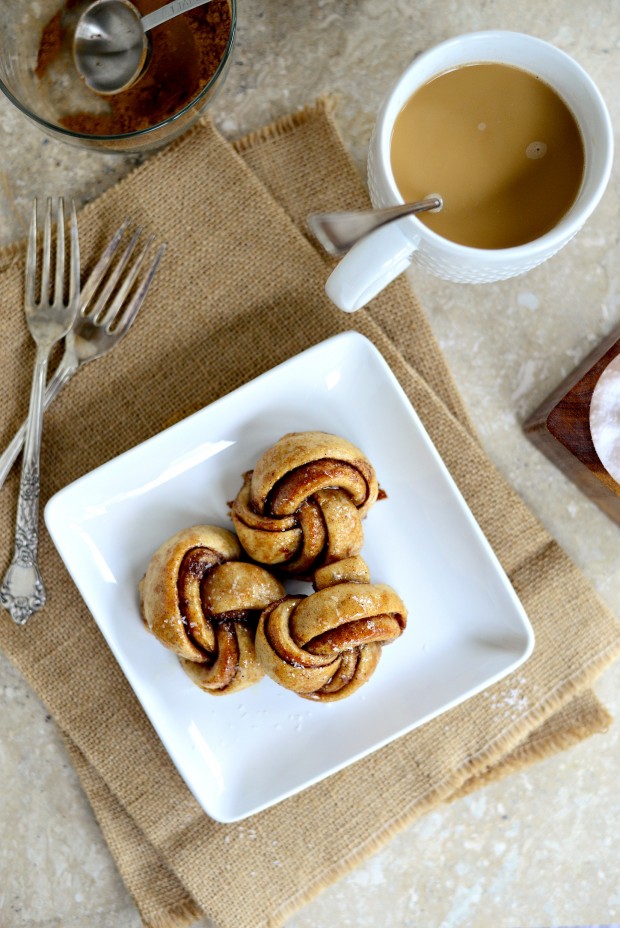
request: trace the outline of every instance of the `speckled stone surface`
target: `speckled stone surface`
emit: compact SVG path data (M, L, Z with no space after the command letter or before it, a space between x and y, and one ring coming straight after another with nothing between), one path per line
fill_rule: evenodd
M383 926L387 928L532 928L620 923L620 802L617 789L620 751L617 722L609 732L427 816L289 920L287 928ZM490 456L582 569L612 609L620 616L620 531L524 439L520 423L620 318L619 168L615 169L604 200L585 228L562 253L524 278L473 288L442 282L414 269L409 272ZM545 38L573 55L590 73L605 95L615 127L620 125L620 11L615 1L593 0L584 5L562 0L540 4L505 1L465 3L448 0L241 0L238 42L228 80L211 110L224 135L237 136L327 93L338 95L337 123L362 172L375 112L386 90L417 53L451 35L484 28L517 29ZM141 921L118 875L66 755L53 721L13 668L0 655L0 925L4 928L138 928ZM141 158L87 154L46 139L4 100L0 98L0 244L25 235L32 195L43 192L72 194L80 203L95 197L131 169ZM620 667L613 667L601 680L596 691L615 715L620 716Z

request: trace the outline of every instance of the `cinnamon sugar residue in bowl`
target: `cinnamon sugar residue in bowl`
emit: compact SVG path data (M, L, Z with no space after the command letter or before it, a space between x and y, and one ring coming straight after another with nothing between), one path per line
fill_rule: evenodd
M213 0L204 7L189 11L150 31L151 55L145 72L133 86L117 94L103 98L88 89L78 77L74 67L71 48L76 19L84 5L83 0L66 0L64 4L46 24L41 35L35 73L42 85L46 85L55 107L62 105L63 113L57 117L60 125L73 132L97 136L112 136L144 130L163 122L176 114L199 95L213 77L226 54L232 29L232 15L228 0ZM134 0L135 6L143 16L162 5L160 0Z

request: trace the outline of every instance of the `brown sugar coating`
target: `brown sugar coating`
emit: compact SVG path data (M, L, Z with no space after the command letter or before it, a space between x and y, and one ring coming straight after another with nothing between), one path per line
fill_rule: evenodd
M345 439L319 430L286 434L262 455L251 472L245 475L243 485L231 506L231 517L241 544L253 560L279 569L292 576L307 577L318 567L357 555L361 550L363 542L362 520L379 496L379 488L374 468L360 449Z
M337 570L323 567L318 576L320 585L311 596L290 596L267 607L260 616L255 642L257 656L266 673L279 684L305 698L324 702L337 700L349 696L370 679L378 663L383 646L397 639L406 628L407 610L399 596L387 585L370 583L366 564L359 556L338 563Z
M256 565L240 561L241 549L234 535L224 529L209 525L197 525L180 531L162 544L152 557L140 586L142 614L146 625L162 644L177 654L184 669L195 683L206 691L216 694L238 691L256 682L264 675L256 659L254 644L256 624L261 610L286 594L284 588L270 573Z

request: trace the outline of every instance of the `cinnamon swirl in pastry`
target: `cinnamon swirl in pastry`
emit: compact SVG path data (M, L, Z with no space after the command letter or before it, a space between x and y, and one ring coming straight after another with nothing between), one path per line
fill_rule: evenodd
M315 576L316 591L308 596L289 596L267 607L260 616L256 636L256 654L266 673L279 684L305 698L320 701L334 701L349 696L368 680L377 666L383 646L400 637L406 625L407 610L399 596L387 584L370 584L367 565L359 556L320 569Z
M160 642L177 654L185 671L198 686L213 694L231 693L250 686L264 675L256 659L254 643L256 623L261 610L285 595L284 587L268 572L259 566L240 561L242 551L232 532L212 525L197 525L178 532L164 543L152 557L140 586L142 615L147 626Z
M360 554L363 541L362 519L377 499L379 491L375 469L361 450L343 438L320 431L287 433L263 454L251 472L245 475L243 485L231 506L231 517L241 544L253 560L276 568L292 576L309 578L317 567Z

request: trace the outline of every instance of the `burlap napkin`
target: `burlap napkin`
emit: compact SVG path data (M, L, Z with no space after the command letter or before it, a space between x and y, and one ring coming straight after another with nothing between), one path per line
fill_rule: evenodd
M323 295L328 263L304 232L307 211L365 203L364 186L340 142L325 100L230 147L207 121L83 210L80 222L84 269L88 269L109 233L128 215L169 245L148 302L129 337L107 358L85 368L49 410L44 437L43 499L70 481L310 345L347 328L356 328L375 343L398 377L517 590L536 630L536 651L518 673L370 757L240 825L218 825L202 812L171 764L44 532L40 553L49 587L49 605L23 629L0 615L0 644L45 702L60 728L123 877L148 926L181 926L206 913L221 928L252 928L279 925L298 907L431 807L605 728L610 718L587 687L620 652L620 628L575 568L490 463L479 444L418 303L402 277L362 312L346 317ZM4 446L25 413L33 351L21 311L24 263L21 246L0 254L0 308L4 336L0 348L4 401L0 416L0 441ZM0 529L4 564L10 559L17 472L0 496Z

